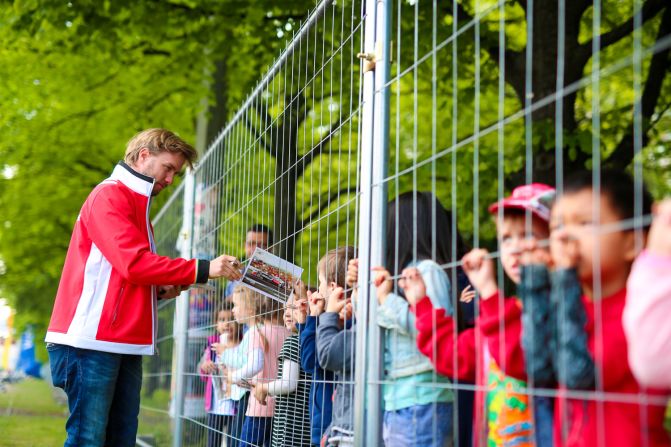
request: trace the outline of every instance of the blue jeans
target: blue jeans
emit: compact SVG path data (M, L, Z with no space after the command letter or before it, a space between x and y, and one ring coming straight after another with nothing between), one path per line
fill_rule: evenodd
M453 447L453 403L436 403L414 406L394 411L386 411L384 414L383 435L385 447Z
M53 385L66 391L70 414L66 423L67 436L64 447L100 447L104 446L125 447L134 447L136 440L142 378L142 356L118 354L75 348L70 346L48 343L47 348L50 361Z
M271 441L272 417L251 417L247 416L244 420L241 435L241 440L239 444L242 447L246 447L269 446Z

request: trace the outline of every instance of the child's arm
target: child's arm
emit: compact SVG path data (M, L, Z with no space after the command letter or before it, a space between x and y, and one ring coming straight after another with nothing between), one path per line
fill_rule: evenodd
M230 381L233 383L238 383L243 379L247 379L255 376L263 370L264 362L263 350L260 348L255 348L250 351L244 366L230 372Z
M199 376L202 381L207 381L208 375L213 373L215 371L215 367L214 362L212 362L210 358L211 354L210 347L209 343L208 343L200 360L198 364Z
M464 270L473 286L481 294L480 307L480 315L478 319L478 324L487 344L490 353L500 368L508 375L526 381L526 374L523 350L521 344L521 309L515 298L505 298L500 294L496 281L494 264L487 251L483 249L474 249L463 257L462 261Z
M282 361L282 374L280 378L266 384L262 384L268 394L272 396L289 394L295 392L298 388L300 373L300 346L298 336L290 336L285 341L279 355L278 360Z
M556 348L554 333L555 322L550 299L550 277L547 267L542 264L528 264L521 267L521 280L518 286L518 295L523 304L521 320L522 324L522 336L521 343L525 355L527 375L536 387L554 387L556 383L552 354Z
M623 317L624 329L628 344L628 358L633 373L640 383L645 386L663 388L671 387L671 325L667 324L671 312L671 257L644 251L635 262L627 284L627 299Z
M300 371L300 364L289 359L283 359L283 369L282 376L278 379L262 385L266 388L268 394L272 396L283 395L289 394L295 392L298 387Z
M671 327L668 323L668 317L671 313L671 243L671 198L655 206L655 215L648 237L647 248L634 263L627 285L627 299L624 311L623 322L629 350L628 358L632 371L637 379L645 386L664 388L671 388Z
M349 329L341 330L339 324L339 318L338 313L332 312L326 312L319 316L319 324L317 330L316 345L319 364L322 368L335 372L347 372L353 367L354 355L355 329Z
M246 346L249 346L249 351L242 354L246 356L246 360L243 366L235 370L231 370L229 369L227 373L228 381L232 383L239 383L243 379L247 379L255 376L263 370L264 362L264 352L261 341L261 336L255 328L252 328L247 331L243 338L243 343L247 342Z
M304 371L313 372L317 366L316 343L316 339L317 317L312 316L308 316L305 323L298 325L300 344L300 364Z
M403 271L400 284L404 290L408 302L413 306L416 317L417 341L418 350L429 358L438 373L456 379L475 381L477 360L478 356L476 340L477 332L473 329L468 329L457 335L456 328L456 322L441 308L434 308L431 299L427 297L423 278L418 269L410 268Z
M595 364L588 347L588 340L585 328L587 320L584 305L582 301L582 292L576 269L572 268L561 268L552 273L552 285L551 300L556 311L557 345L555 363L555 370L559 383L570 389L592 389L595 384ZM609 333L606 338L612 338Z
M413 335L416 333L414 316L411 312L407 301L398 295L391 292L393 285L390 273L385 269L381 267L374 268L375 274L373 282L376 287L376 291L378 302L377 324L385 329L392 330L404 335Z

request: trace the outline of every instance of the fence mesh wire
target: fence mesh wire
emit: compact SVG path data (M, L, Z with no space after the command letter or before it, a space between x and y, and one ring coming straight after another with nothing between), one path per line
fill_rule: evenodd
M623 252L604 246L631 232L639 251L652 218L645 199L645 181L658 199L669 193L669 65L671 7L655 1L471 1L429 2L398 0L394 2L329 1L318 4L283 53L207 151L193 175L192 228L184 228L184 190L178 190L156 219L157 247L162 254L175 256L187 239L192 257L212 258L225 252L247 260L257 246L302 267L305 286L316 291L321 283L318 261L330 250L376 240L387 246L382 265L389 271L390 291L359 282L353 311L375 307L375 321L344 323L343 363L324 376L298 376L303 385L336 384L336 397L323 393L314 398L342 405L337 392L348 394L350 424L325 434L343 445L353 442L350 432L365 429L390 445L415 445L423 434L439 445L546 445L554 430L563 444L607 446L628 423L627 445L658 445L667 434L661 426L668 395L638 388L626 364L627 350L616 296L627 276L613 281L612 259ZM228 303L246 331L272 325L281 340L283 303L272 301L253 316L238 308L233 285L215 281L188 292L188 316L176 314L174 301L160 304L158 358L146 359L142 423L174 445L235 445L241 436L232 417L216 427L204 408L213 381L202 370L204 361L216 358L208 348ZM533 373L532 345L544 336L520 270L522 239L532 237L543 251L575 218L565 209L583 213L578 241L595 243L579 265L577 314L570 312L566 289L549 312L557 317L545 352L561 352L569 334L575 334L573 348L587 364L586 385L571 387L563 381L581 368L555 356L554 378L546 382ZM374 122L363 120L367 88L389 100L374 103L388 108L388 134L370 141L386 155L371 161L375 167L385 163L383 176L370 185L388 192L387 222L377 226L359 221L362 171L362 154L373 149L361 136ZM548 225L541 196L525 197L518 214L489 206L510 196L513 188L538 182L553 186L559 199L576 196L575 182L565 186L565 178L586 167L591 185L582 207L562 202ZM353 370L366 369L363 397L380 394L381 407L367 401L362 407L385 412L379 427L364 424L365 413L355 413ZM370 62L357 60L358 52L382 45L389 51L390 76L375 84L363 82ZM292 412L292 421L272 422L273 445L300 445L301 430L313 420ZM418 267L429 295L415 309L401 281L404 268ZM608 182L614 170L627 171L633 179L630 195ZM356 350L355 338L367 339L382 328L379 351ZM184 350L173 346L177 318L188 319ZM363 34L369 20L390 31L387 42ZM495 295L484 296L491 283L481 281L487 260L492 260ZM282 344L264 338L267 361L278 355ZM575 402L581 402L586 427L575 427ZM276 370L263 369L258 383L274 382ZM614 212L610 201L621 200L630 213ZM467 289L479 291L472 301L461 299ZM479 254L476 269L462 259ZM238 355L247 358L254 351L241 349ZM257 408L247 415L270 414Z

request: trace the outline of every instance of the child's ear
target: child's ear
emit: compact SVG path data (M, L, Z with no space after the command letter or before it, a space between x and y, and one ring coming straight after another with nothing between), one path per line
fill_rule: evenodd
M329 283L329 287L332 291L333 290L338 287L338 284L337 283L332 281L332 282Z
M626 231L625 234L623 249L624 256L627 261L632 263L639 254L644 245L645 244L636 244L636 231Z

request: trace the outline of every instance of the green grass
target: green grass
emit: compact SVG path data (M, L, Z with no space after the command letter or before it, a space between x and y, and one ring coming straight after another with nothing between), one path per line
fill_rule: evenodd
M157 447L169 446L172 445L172 424L169 415L166 413L169 407L170 395L170 391L158 389L150 397L142 396L139 420L138 435L150 435L154 437L154 442Z
M51 386L42 380L32 379L27 379L15 384L9 385L5 391L0 393L0 446L25 447L41 447L62 446L65 439L65 423L67 415L67 410L65 406L56 402Z

